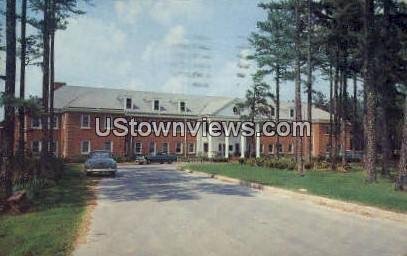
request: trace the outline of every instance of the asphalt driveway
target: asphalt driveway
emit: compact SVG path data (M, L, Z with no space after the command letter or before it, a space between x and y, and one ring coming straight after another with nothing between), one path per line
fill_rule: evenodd
M175 165L150 165L146 166L130 166L120 169L116 178L105 178L99 183L97 205L92 214L92 220L86 243L79 245L73 254L86 256L97 255L174 255L178 256L207 255L309 255L407 255L407 227L401 223L365 217L355 214L347 213L280 195L271 195L258 192L242 186L225 183L202 176L175 171Z

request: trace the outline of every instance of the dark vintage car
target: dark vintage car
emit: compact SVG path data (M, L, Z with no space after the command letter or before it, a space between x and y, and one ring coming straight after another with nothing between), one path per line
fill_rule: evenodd
M164 153L159 153L157 154L151 154L146 156L145 158L148 164L151 163L162 163L160 164L166 163L170 163L170 164L175 161L177 161L177 157L175 155L171 155Z
M101 150L90 152L89 157L84 164L85 168L85 172L87 175L94 174L107 174L113 176L115 176L117 171L117 164L115 160L113 159L111 154L109 151Z

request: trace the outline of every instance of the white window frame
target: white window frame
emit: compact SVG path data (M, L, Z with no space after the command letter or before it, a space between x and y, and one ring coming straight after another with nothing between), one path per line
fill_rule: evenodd
M106 150L105 145L106 147L106 143L109 142L110 144L110 149L109 149L111 154L112 152L113 154L113 141L109 140L111 141L105 141L104 144L104 148L102 149Z
M154 99L152 103L152 110L155 111L160 111L160 106L161 108L160 104L160 100L158 99ZM155 109L155 104L156 100L158 103L158 109Z
M124 105L124 109L129 110L133 109L133 102L131 97L125 97ZM128 98L130 101L130 108L128 108L127 103Z
M56 140L54 141L55 145L54 152L52 152L56 157L58 154L58 141ZM51 146L51 142L49 140L48 145L48 150L50 151Z
M268 147L268 154L274 154L274 148L275 148L274 144L269 144ZM271 147L271 152L270 149L270 145Z
M81 147L80 150L82 155L88 155L91 151L91 141L89 140L83 140L82 142L81 140L80 147ZM83 143L86 143L84 142L88 142L88 149L87 153L86 151L83 151Z
M188 154L195 154L196 149L195 148L195 143L188 143ZM190 151L190 145L193 145L193 151Z
M183 143L181 142L177 142L175 148L175 153L178 154L182 154L183 152ZM180 150L181 151L177 152L178 146L179 144L180 146L179 150L180 148Z
M42 141L34 140L36 141L32 141L31 144L31 149L32 153L38 154L36 153L41 153L42 149ZM38 142L38 152L34 152L34 143L37 142Z
M39 126L34 126L34 122L32 121L36 118L32 117L31 118L31 128L34 129L42 129L42 119L41 117L37 117L39 121Z
M294 118L295 116L295 109L291 108L290 108L289 112L290 118Z
M139 142L135 142L134 149L135 152L133 153L138 154L142 154L143 150L142 151L143 143ZM137 144L141 145L140 146L139 151L137 151Z
M56 125L52 128L55 130L57 130L59 126L58 127L59 117L56 115L54 115L55 121L54 125ZM51 117L49 117L48 120L48 126L50 129L51 125Z
M290 144L288 144L287 152L290 153L294 153L294 146L291 142ZM291 150L290 148L291 145Z
M187 111L187 105L186 101L179 101L179 112L184 113L188 112ZM183 102L184 106L184 110L182 110L181 106Z
M170 153L170 144L167 142L163 142L165 143L162 143L161 147L162 153L168 153L166 154ZM167 149L166 152L164 150L164 145L167 145Z
M151 154L151 153L156 154L157 153L156 146L157 148L157 144L155 142L150 142L148 146L148 153ZM151 147L150 147L152 143L154 144L154 150L152 152L150 151Z
M90 114L81 114L81 129L90 129L91 123ZM87 116L88 118L88 126L85 126L83 125L84 121L84 117Z

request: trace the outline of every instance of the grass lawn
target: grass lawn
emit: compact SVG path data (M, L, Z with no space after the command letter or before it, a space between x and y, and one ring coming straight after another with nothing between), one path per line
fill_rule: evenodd
M43 191L35 201L32 210L28 213L14 216L8 215L0 216L0 255L42 255L66 255L70 253L72 249L85 213L86 206L93 197L93 193L88 186L92 181L88 179L81 173L78 165L71 165L68 169L60 181L54 186Z
M309 193L313 194L346 201L351 201L401 212L407 212L407 192L402 192L394 191L393 183L387 179L379 179L378 183L372 184L367 184L364 182L365 176L361 170L356 170L346 173L340 173L324 171L307 171L305 176L301 177L294 171L265 168L263 167L253 167L246 165L224 163L220 164L188 164L185 168L198 171L226 176L252 182L293 190L297 190L301 188L307 189Z

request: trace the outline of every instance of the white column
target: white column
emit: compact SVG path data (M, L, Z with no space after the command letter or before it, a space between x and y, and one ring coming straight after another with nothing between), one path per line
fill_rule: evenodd
M245 137L241 135L240 149L241 151L241 158L245 158L245 149L246 139Z
M256 158L260 158L260 134L258 134L259 130L259 124L256 124L256 136L255 134L256 138Z
M225 158L229 158L229 137L225 135Z

